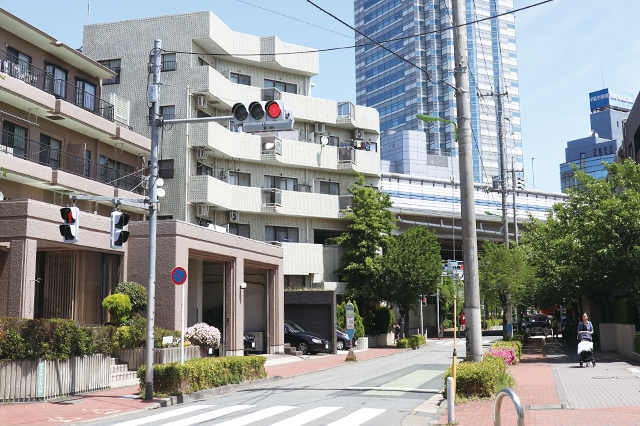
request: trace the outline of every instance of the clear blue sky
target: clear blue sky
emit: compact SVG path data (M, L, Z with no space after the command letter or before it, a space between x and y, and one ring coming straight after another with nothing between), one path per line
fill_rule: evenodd
M515 14L516 22L525 177L529 188L534 178L531 168L531 158L535 157L535 187L549 191L560 192L559 164L564 161L564 150L567 141L587 136L590 131L588 93L603 88L602 73L607 87L637 94L640 88L640 26L637 22L640 11L640 0L556 0L550 3ZM210 9L235 31L261 36L276 35L283 41L316 48L353 45L352 32L340 23L325 15L303 0L272 2L246 1L345 34L341 35L262 10L237 0L191 1L155 1L91 0L91 23L98 23L204 10ZM61 5L40 0L5 3L4 8L72 47L81 47L83 26L87 23L87 0L66 1ZM320 55L320 75L314 77L313 96L339 101L355 100L355 73L353 49L341 50ZM349 23L353 24L353 1L317 0L318 4ZM515 0L516 9L531 4L538 0Z

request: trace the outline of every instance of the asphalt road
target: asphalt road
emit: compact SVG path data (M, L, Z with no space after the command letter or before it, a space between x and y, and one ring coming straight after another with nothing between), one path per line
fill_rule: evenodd
M91 424L97 425L126 426L148 425L153 426L223 425L228 426L252 425L289 426L302 425L315 426L400 425L404 417L411 414L416 408L443 388L442 374L450 364L453 350L453 339L448 339L420 349L347 365L285 380L260 387L227 395L209 398L202 401L154 410ZM461 359L465 353L465 341L461 338L458 343L458 355ZM485 337L482 345L488 345L500 337Z

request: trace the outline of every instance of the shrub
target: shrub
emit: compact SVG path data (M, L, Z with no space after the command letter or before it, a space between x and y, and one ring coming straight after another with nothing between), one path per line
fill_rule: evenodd
M522 343L516 339L508 341L498 341L491 345L492 348L512 348L514 352L515 362L517 362L521 359L522 355Z
M482 362L472 362L464 361L457 364L456 385L456 396L473 397L492 397L500 389L496 389L507 379L506 366L504 358L500 357L493 357L489 356L484 358ZM453 374L451 365L444 373L444 387L443 396L447 398L447 378Z
M399 339L396 344L396 347L399 348L405 349L411 347L410 344L409 339L405 338L406 339Z
M491 357L499 357L504 359L506 366L511 365L516 362L515 349L512 347L504 347L506 346L499 347L495 347L491 346L488 351L483 354L484 356Z
M140 284L135 282L122 282L117 285L114 293L120 294L124 294L128 296L130 300L132 314L141 313L146 311L148 298L146 288Z
M448 329L453 328L453 321L449 319L445 319L442 323L443 330L444 329Z
M396 348L416 348L421 345L426 343L425 337L421 335L414 335L404 339L399 339L396 344Z
M362 318L359 314L357 304L355 301L352 301L354 308L354 336L357 338L365 336L365 331ZM337 306L336 313L337 316L336 321L337 326L342 328L346 330L346 302L344 302Z
M201 345L210 348L217 349L220 343L221 335L220 331L216 328L205 323L198 323L193 326L188 328L185 332L185 339L196 345Z
M154 365L154 390L160 394L179 395L185 393L191 393L201 390L268 377L264 365L266 358L259 356L246 357L197 358L187 361L183 364L175 363ZM141 389L144 393L146 365L142 365L138 371L138 377L141 383Z
M131 305L130 300L128 295L122 294L112 294L104 299L102 303L102 307L108 310L113 317L116 326L120 326L123 322L127 320L131 312Z
M395 321L395 316L394 311L390 309L385 307L379 307L374 314L374 334L386 334L391 332Z

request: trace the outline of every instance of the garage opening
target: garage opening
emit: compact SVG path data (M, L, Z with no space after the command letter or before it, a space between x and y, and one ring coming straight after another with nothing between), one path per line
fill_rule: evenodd
M189 259L188 284L188 316L187 323L189 327L200 322L204 322L217 328L221 334L221 341L219 354L225 354L226 342L224 331L225 303L225 266L224 262L219 262L205 261L202 259Z
M245 266L245 271L244 278L247 285L244 291L244 334L253 337L255 343L255 347L251 347L251 340L245 340L245 349L253 353L268 353L268 328L269 320L268 297L268 270L252 267Z

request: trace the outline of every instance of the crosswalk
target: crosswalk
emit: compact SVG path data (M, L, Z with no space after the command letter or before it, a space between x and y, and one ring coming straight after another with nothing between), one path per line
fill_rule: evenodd
M450 340L446 341L442 340L435 343L436 346L444 346L453 345L453 340ZM483 346L484 345L488 345L493 343L495 341L491 339L486 339L482 341ZM461 343L460 339L459 341L459 345Z
M140 426L144 425L183 426L197 425L234 426L257 425L282 426L301 426L320 419L332 423L322 423L328 426L356 426L363 425L386 411L385 409L369 408L361 408L352 412L342 407L321 406L304 410L294 406L273 406L265 408L260 408L253 405L236 405L225 407L219 407L215 405L193 405L110 425L114 426ZM272 423L272 417L280 415L285 413L291 414L291 416ZM221 418L233 414L237 414L232 418Z

